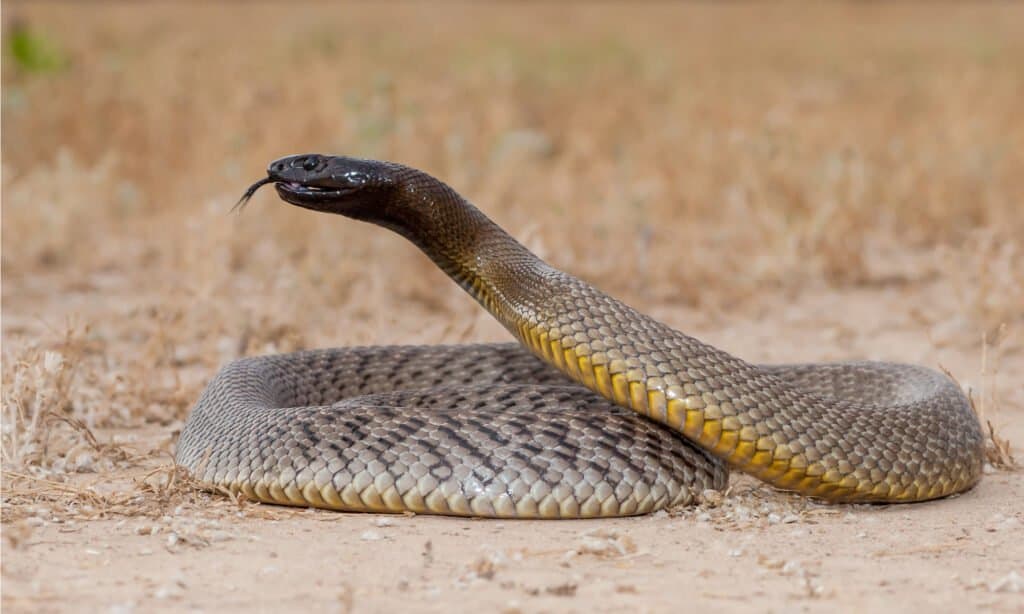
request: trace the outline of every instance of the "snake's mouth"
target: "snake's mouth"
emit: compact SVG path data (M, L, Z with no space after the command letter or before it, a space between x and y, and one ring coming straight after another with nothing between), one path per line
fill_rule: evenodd
M352 191L350 188L328 187L301 183L293 181L283 181L274 177L268 177L257 182L250 186L233 208L233 210L244 207L259 188L268 184L273 183L280 197L287 202L293 204L307 208L323 211L328 203L333 202Z
M318 186L291 182L276 182L275 187L280 197L287 202L309 208L315 208L335 201L351 191L351 189Z

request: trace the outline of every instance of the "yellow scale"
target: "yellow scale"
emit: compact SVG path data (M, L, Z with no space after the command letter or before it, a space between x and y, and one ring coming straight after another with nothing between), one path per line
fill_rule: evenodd
M884 496L911 500L918 492L917 483L897 493L888 482L873 483L833 469L827 471L819 462L808 463L805 454L794 455L787 444L778 444L772 437L758 435L755 427L742 425L737 417L723 414L720 405L710 403L691 386L659 386L659 378L648 377L641 369L628 369L623 361L609 361L603 353L591 354L588 345L580 346L586 352L580 353L573 347L564 347L560 339L552 339L548 330L520 322L516 324L520 337L535 353L581 384L611 400L670 426L729 464L781 488L828 499L845 499L857 493L861 500Z

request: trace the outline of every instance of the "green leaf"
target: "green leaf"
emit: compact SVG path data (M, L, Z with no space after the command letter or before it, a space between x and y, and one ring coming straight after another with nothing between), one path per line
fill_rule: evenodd
M54 43L37 33L32 32L23 26L15 25L11 29L7 37L8 51L19 68L28 72L53 72L63 69L67 64L67 58Z

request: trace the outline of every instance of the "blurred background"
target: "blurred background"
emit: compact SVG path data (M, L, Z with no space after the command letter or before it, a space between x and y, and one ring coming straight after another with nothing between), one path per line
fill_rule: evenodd
M4 2L2 10L2 489L4 610L150 611L184 609L288 610L300 602L321 611L428 609L494 611L674 611L683 600L698 609L804 611L1020 610L1021 486L1009 441L1024 442L1024 7L1022 3L563 3L443 4ZM192 404L221 364L241 356L339 345L509 340L508 334L408 242L382 229L287 206L265 188L238 214L229 210L274 158L304 151L389 159L424 169L452 185L543 258L679 329L755 363L868 359L910 362L948 371L971 396L988 429L986 479L965 497L909 508L825 507L736 478L720 506L602 524L613 532L593 534L581 525L479 523L422 518L389 521L252 506L198 493L170 462L179 430ZM623 537L612 557L592 554L596 536Z
M697 335L743 320L771 331L780 304L806 311L806 330L831 326L833 344L797 339L759 344L761 358L822 359L865 355L935 362L925 351L855 339L864 321L885 320L893 300L918 339L964 347L969 365L992 340L1019 354L1012 330L1021 323L1024 215L1024 11L1013 2L943 6L871 4L499 5L167 4L7 3L3 12L3 327L6 377L48 348L75 357L78 404L92 425L179 420L218 364L242 354L355 343L430 342L508 338L495 324L409 244L385 231L284 206L269 189L237 216L229 208L272 159L291 153L320 152L389 159L424 169L451 184L549 262ZM799 302L813 296L837 296L831 308Z

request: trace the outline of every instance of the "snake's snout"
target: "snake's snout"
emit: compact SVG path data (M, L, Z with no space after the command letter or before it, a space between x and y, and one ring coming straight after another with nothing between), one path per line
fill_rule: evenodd
M285 196L295 193L309 194L313 192L317 193L317 202L322 201L324 195L337 196L337 190L329 182L331 175L329 168L331 157L315 154L302 154L280 158L270 163L267 168L267 176L250 186L231 210L243 208L261 186L273 183L277 185L279 194L288 202L322 210L322 206L312 207L307 203L299 203Z

